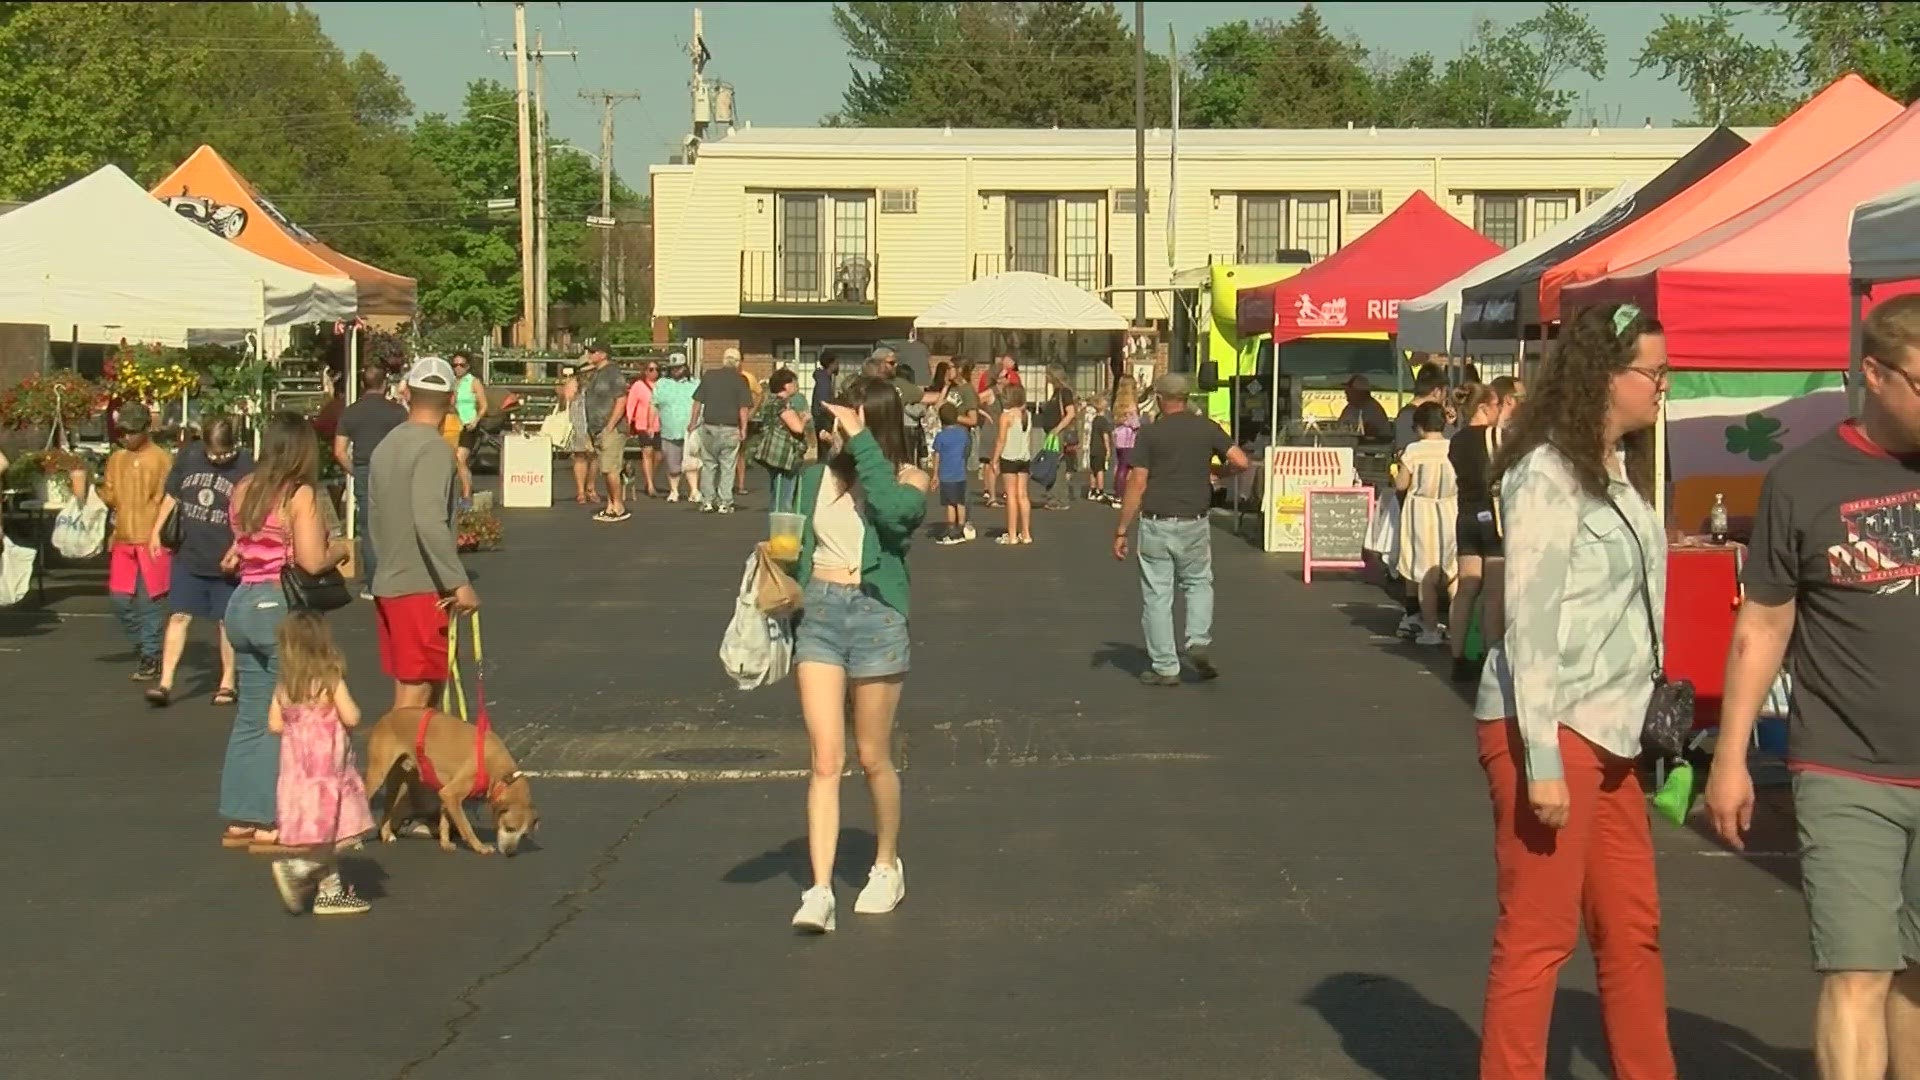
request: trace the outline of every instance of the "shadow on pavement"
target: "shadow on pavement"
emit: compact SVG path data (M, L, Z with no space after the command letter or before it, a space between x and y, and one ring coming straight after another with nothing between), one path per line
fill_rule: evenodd
M1429 1000L1405 981L1386 975L1348 972L1323 979L1304 999L1340 1036L1342 1047L1352 1061L1381 1080L1467 1080L1477 1074L1480 1036L1457 1012ZM1729 1080L1773 1080L1811 1075L1811 1052L1775 1047L1740 1029L1688 1011L1669 1009L1669 1034L1680 1075ZM1587 991L1562 989L1557 997L1549 1040L1546 1075L1551 1080L1573 1080L1578 1075L1610 1076L1597 996ZM1578 1074L1573 1071L1583 1060L1588 1067Z
M731 884L759 884L785 873L792 882L804 888L812 884L807 838L801 835L776 849L764 852L740 863L723 875L722 881ZM864 885L876 854L878 840L870 831L854 828L843 828L839 835L834 871L835 880L846 885Z
M1108 641L1093 652L1089 667L1096 670L1105 667L1112 667L1136 678L1150 667L1150 659L1144 647L1135 643Z

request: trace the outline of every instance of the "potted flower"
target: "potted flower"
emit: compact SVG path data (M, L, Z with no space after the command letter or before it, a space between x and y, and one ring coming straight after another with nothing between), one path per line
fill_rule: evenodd
M57 426L65 428L84 423L98 412L106 394L103 388L73 371L64 369L29 376L0 393L0 425L13 430L47 429Z
M480 510L468 510L459 514L456 523L456 539L458 550L468 552L497 550L502 540L503 528L499 518L490 511Z
M23 453L13 460L6 473L4 483L7 488L31 488L47 510L61 509L86 492L90 474L88 462L78 454L58 447Z

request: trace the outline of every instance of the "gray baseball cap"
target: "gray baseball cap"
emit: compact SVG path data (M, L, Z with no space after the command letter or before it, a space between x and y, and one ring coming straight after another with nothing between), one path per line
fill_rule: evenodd
M1153 393L1159 397L1171 399L1185 399L1190 396L1191 390L1189 381L1185 375L1173 372L1167 372L1157 377L1152 384Z

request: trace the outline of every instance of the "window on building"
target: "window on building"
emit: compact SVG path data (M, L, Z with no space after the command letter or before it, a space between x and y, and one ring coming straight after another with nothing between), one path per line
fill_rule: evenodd
M870 284L873 257L871 217L874 200L869 192L779 192L774 233L777 295L782 300L824 300L836 295L848 280Z
M880 190L880 212L884 214L917 214L917 188L895 188Z
M1085 289L1096 290L1104 284L1105 238L1102 227L1103 197L1097 194L1019 194L1008 196L1007 251L1006 269L1054 275Z
M1118 214L1131 215L1140 212L1142 201L1139 197L1137 188L1115 189L1113 195L1114 213ZM1150 195L1147 201L1150 205Z
M1236 261L1244 263L1271 263L1281 261L1281 253L1290 249L1303 249L1315 260L1326 257L1339 247L1339 195L1331 192L1312 193L1243 193L1238 196L1239 213Z
M1578 195L1571 191L1549 192L1483 192L1475 194L1475 229L1504 248L1512 248L1549 230L1575 213Z
M1383 213L1383 201L1381 189L1358 189L1347 191L1347 212L1353 214L1377 215Z
M1583 206L1590 206L1602 200L1610 193L1612 189L1603 187L1591 187L1584 190Z

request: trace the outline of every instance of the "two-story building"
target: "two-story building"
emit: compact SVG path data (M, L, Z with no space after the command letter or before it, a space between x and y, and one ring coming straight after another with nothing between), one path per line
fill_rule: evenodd
M1121 315L1134 316L1133 286L1167 285L1177 274L1215 262L1270 263L1291 249L1320 259L1359 236L1418 189L1491 238L1510 247L1555 224L1623 181L1648 180L1709 133L1695 128L1462 130L1192 130L1179 132L1177 171L1171 169L1171 132L1147 134L1147 191L1135 190L1134 132L1127 130L874 129L746 129L703 145L694 163L652 167L657 315L673 318L709 360L737 346L752 366L811 364L822 348L854 348L908 335L915 317L949 291L973 279L1012 269L1049 273L1109 298ZM1147 217L1146 281L1135 276L1135 215ZM935 338L928 345L940 355L978 352L978 343ZM1170 304L1166 294L1148 294L1148 318L1167 320ZM1085 344L1090 359L1111 347L1104 341Z

